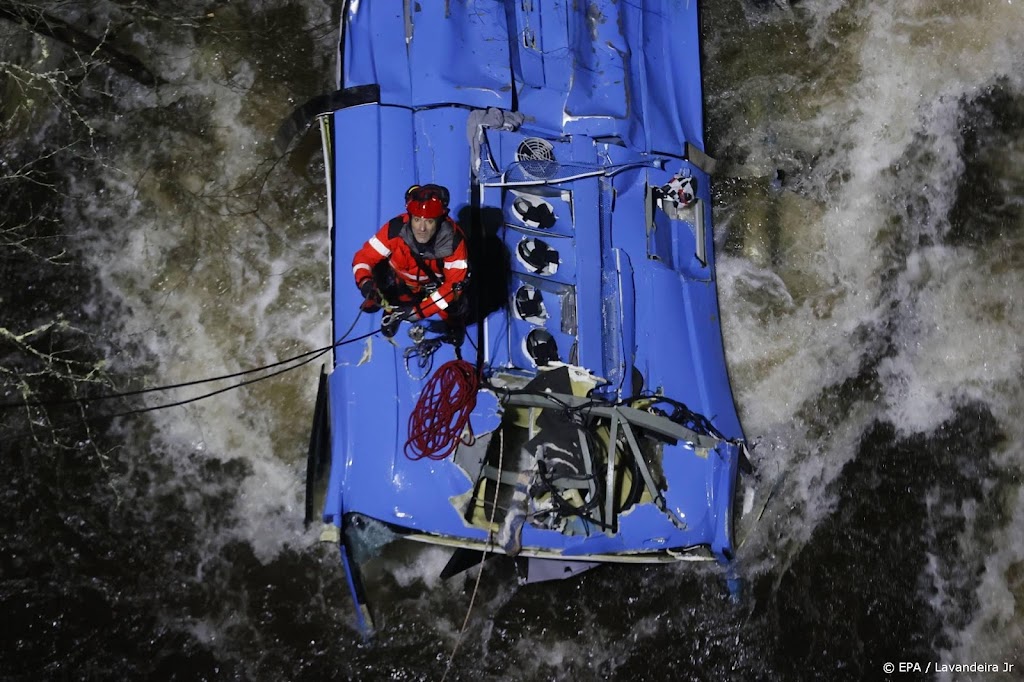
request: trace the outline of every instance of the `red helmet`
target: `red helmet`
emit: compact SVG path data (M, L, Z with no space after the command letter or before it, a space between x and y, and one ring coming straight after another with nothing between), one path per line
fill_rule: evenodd
M431 219L436 219L445 215L448 210L447 204L448 192L446 188L433 184L422 186L412 186L406 191L407 211L410 215Z

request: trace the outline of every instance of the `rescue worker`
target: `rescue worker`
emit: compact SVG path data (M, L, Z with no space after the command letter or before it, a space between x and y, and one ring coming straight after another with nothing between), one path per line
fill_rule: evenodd
M462 325L465 306L462 290L468 272L467 247L463 231L448 215L449 191L443 186L430 184L421 186L415 185L405 192L406 212L387 222L356 253L353 259L353 272L356 284L365 299L361 306L365 312L376 312L385 300L389 306L399 308L401 313L386 316L381 326L385 336L393 336L401 319L425 319L435 315L455 330Z

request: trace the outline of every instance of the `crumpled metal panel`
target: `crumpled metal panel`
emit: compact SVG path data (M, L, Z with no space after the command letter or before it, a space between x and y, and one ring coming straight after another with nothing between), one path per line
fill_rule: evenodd
M371 84L380 84L382 103L416 107L453 103L483 108L487 107L512 108L512 86L509 65L509 35L504 4L493 0L433 2L407 0L379 2L362 1L349 3L343 47L343 66L340 87Z
M416 107L450 104L520 110L527 115L531 127L548 130L555 134L581 134L593 137L618 137L635 149L682 156L687 141L704 150L697 0L626 2L601 0L449 0L445 2L361 2L349 3L344 37L341 87L380 84L382 103Z

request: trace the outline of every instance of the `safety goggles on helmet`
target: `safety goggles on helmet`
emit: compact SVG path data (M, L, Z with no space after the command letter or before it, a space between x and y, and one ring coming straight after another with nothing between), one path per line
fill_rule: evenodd
M448 209L449 191L440 185L429 184L422 186L414 185L406 191L407 212L413 216L436 219L445 215Z

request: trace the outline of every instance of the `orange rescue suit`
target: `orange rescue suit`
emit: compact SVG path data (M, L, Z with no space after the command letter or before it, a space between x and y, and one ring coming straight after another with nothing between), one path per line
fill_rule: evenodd
M387 259L399 285L399 297L413 303L421 318L426 318L436 314L443 320L447 320L449 307L461 294L461 285L468 273L468 256L465 238L461 228L448 217L442 219L431 241L424 245L418 245L412 233L409 213L404 213L385 224L356 253L353 259L353 273L357 287L372 276L376 267ZM422 268L412 253L413 248L417 250L422 261L433 272L434 278ZM403 288L408 290L408 295L404 296Z

